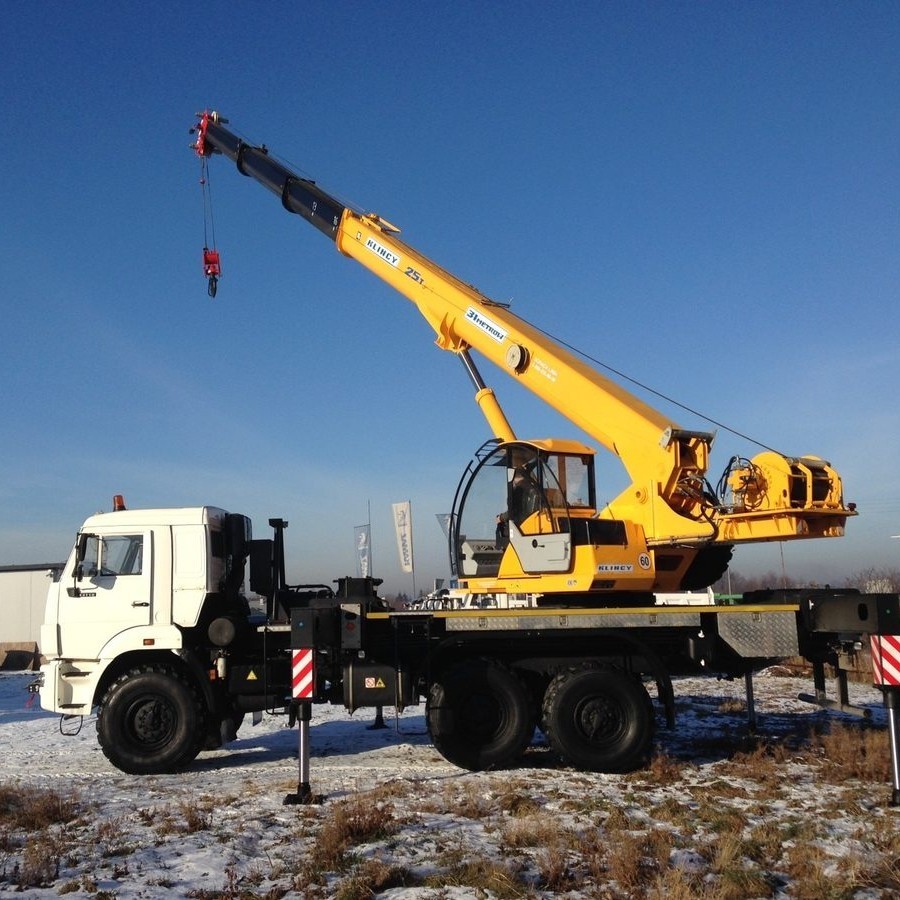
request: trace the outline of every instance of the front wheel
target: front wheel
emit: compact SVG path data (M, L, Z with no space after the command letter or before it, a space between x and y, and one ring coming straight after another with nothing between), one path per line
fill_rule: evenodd
M205 715L198 691L182 676L165 666L142 666L126 672L109 687L101 702L97 720L98 739L104 755L119 769L130 774L155 774L175 771L190 763L200 750L205 730Z
M586 667L561 673L548 685L543 704L543 729L552 747L563 760L583 770L616 773L630 771L645 765L649 758L654 729L654 712L649 696L641 683L635 678L619 671Z
M501 768L514 762L528 747L534 732L534 723L529 696L522 682L508 669L493 660L471 659L456 664L443 673L430 689L426 710L426 717L430 736L435 748L451 763L470 770Z

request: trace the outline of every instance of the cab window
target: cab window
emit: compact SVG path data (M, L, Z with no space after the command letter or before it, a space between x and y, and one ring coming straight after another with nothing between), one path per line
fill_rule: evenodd
M556 504L577 508L593 507L593 500L590 489L590 457L565 454L550 454L547 461L547 466L553 474L562 494L562 503Z
M143 558L143 535L107 535L103 536L91 535L86 543L82 567L84 574L88 576L118 576L142 574Z
M102 541L101 558L103 568L108 574L123 575L138 575L142 574L143 550L143 536L139 535L105 536Z

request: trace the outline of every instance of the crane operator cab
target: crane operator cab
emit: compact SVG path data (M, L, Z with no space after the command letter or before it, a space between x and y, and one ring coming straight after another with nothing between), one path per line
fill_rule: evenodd
M451 566L455 575L472 593L534 591L540 579L541 591L565 594L571 603L579 593L596 596L597 592L651 591L654 573L643 532L631 523L598 517L594 479L594 450L577 442L554 440L500 442L493 440L482 446L465 473L456 494L451 527Z

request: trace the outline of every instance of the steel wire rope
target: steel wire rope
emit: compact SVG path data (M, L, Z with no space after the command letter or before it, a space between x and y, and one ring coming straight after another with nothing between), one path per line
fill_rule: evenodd
M216 245L215 230L212 203L211 187L209 173L208 160L205 156L201 158L201 176L200 181L203 200L204 234L204 247L216 250ZM212 244L209 243L209 238L210 232L212 237Z
M564 340L539 327L529 323L542 334L569 350L585 359L646 392L695 416L735 436L748 441L763 449L786 456L780 451L697 410L684 404L592 356Z
M530 326L567 349L629 383L733 435L749 442L763 449L783 455L787 455L766 444L686 405L590 355L584 351L540 327L529 322ZM238 132L234 131L237 137L249 146L265 153L278 163L290 171L296 172L296 176L315 184L319 183L300 167L284 157L270 153L265 144L253 145ZM364 214L363 208L352 202L343 198L335 192L328 191L329 195L349 209L358 214ZM509 309L510 304L490 300L485 298L489 303Z

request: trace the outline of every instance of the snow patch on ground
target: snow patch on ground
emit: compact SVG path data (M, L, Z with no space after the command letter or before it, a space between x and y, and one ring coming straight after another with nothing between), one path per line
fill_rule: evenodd
M693 678L676 680L677 729L669 733L658 716L657 756L677 762L672 781L640 774L618 776L577 772L555 763L539 731L521 766L507 772L469 773L450 765L430 746L421 706L397 715L385 712L385 729L372 729L373 718L363 710L350 718L340 707L314 706L311 733L311 787L326 802L314 807L283 806L283 798L298 787L297 729L287 729L285 717L267 716L258 726L243 725L237 740L222 750L202 754L189 770L173 775L137 777L123 774L108 764L97 743L94 718L64 722L41 709L26 689L33 673L1 673L0 678L0 785L50 789L80 798L83 813L70 824L51 827L53 837L7 834L0 852L0 892L16 889L29 858L48 845L55 847L54 867L43 884L26 886L25 897L150 897L171 895L200 897L335 896L353 872L339 871L304 887L303 872L314 869L322 824L342 804L377 790L369 804L391 802L398 827L388 837L365 841L353 848L353 865L373 860L414 873L415 886L387 885L375 895L387 898L457 898L477 896L475 889L449 881L441 888L424 882L447 871L450 859L494 859L517 864L527 888L514 896L627 896L610 863L606 875L554 891L547 886L552 859L547 846L511 846L515 807L528 801L535 821L545 819L587 841L624 813L630 834L650 833L669 828L677 837L668 855L668 869L716 880L710 852L725 825L710 818L708 796L722 792L721 816L741 816L746 830L772 828L780 835L784 860L788 858L793 834L812 843L836 868L874 851L868 836L878 834L900 854L898 813L888 807L890 784L823 784L810 761L783 761L777 785L763 790L753 773L726 768L747 728L743 682ZM754 678L759 735L789 743L833 717L796 699L811 688L807 680L763 675ZM869 710L876 728L886 725L880 692L870 686L852 684L850 701ZM767 868L768 896L793 896L788 876ZM898 896L878 886L859 885L853 897ZM666 819L663 810L677 810L678 818Z

